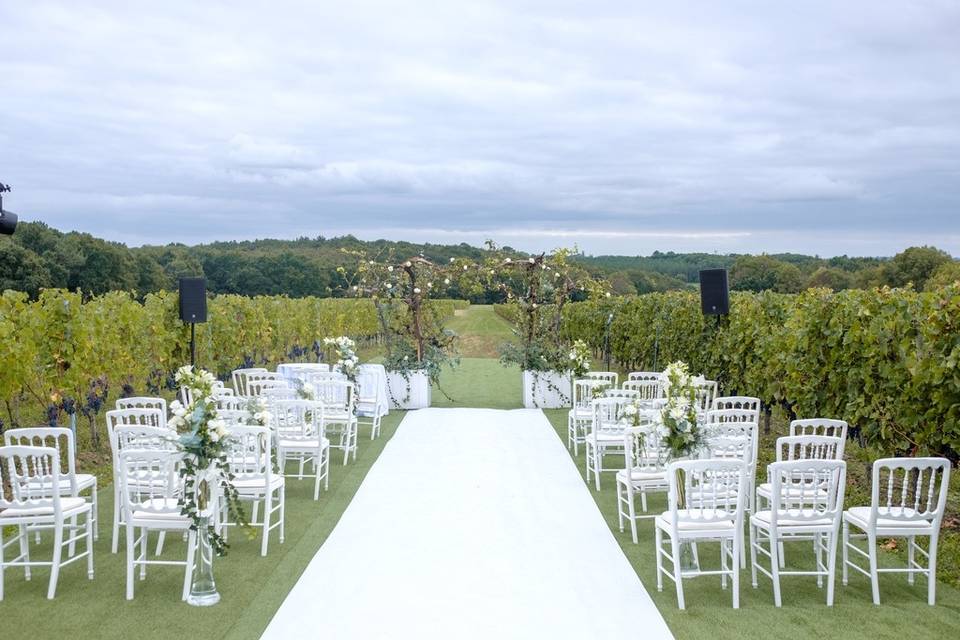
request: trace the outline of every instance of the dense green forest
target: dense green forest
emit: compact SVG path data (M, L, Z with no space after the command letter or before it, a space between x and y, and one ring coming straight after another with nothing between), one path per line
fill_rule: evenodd
M12 238L0 238L0 291L14 288L36 296L41 288L62 288L96 295L113 290L134 290L142 294L175 287L179 276L204 275L212 292L248 295L343 296L347 280L341 270L351 271L357 263L357 251L376 258L392 251L398 256L422 255L441 262L455 256L481 260L486 250L465 244L441 245L382 240L362 241L351 236L224 242L190 246L175 244L131 248L84 233L59 231L39 222L21 224ZM854 258L843 256L826 259L798 254L752 255L656 252L649 256L579 256L575 258L593 273L609 280L615 293L623 295L689 288L695 286L700 268L729 268L732 289L792 293L816 286L838 290L882 285L901 286L911 283L920 290L930 282L943 283L960 279L960 264L944 252L932 247L912 247L891 258ZM476 302L499 302L492 291ZM506 247L505 251L522 257L522 253Z

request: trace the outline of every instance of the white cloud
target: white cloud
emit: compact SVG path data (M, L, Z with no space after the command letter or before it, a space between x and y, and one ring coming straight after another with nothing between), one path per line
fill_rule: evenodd
M654 3L512 0L398 5L370 0L347 3L128 3L116 1L92 7L61 0L0 5L0 73L4 75L1 178L16 187L6 203L27 218L123 239L206 241L236 237L390 233L416 240L421 230L440 229L452 241L494 231L521 243L539 243L527 230L577 235L586 249L623 250L731 247L747 238L753 251L794 243L795 249L825 254L863 251L891 253L908 242L934 243L959 254L960 148L959 4L942 1L910 2L826 1L786 5L759 1Z

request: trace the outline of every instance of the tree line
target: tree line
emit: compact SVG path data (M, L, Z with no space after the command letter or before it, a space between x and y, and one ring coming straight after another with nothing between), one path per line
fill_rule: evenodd
M481 262L488 250L463 243L455 245L424 244L389 240L363 241L352 236L221 242L189 246L183 244L131 247L78 232L61 232L41 222L21 223L13 237L0 239L0 291L10 289L27 292L34 299L43 288L59 288L96 295L116 290L135 291L139 294L175 289L180 276L206 276L209 290L221 294L335 297L346 295L359 251L374 257L392 252L397 255L423 255L439 263L458 257ZM920 291L930 283L945 283L960 279L960 265L946 253L933 247L912 247L891 258L841 256L827 259L799 254L751 255L657 252L649 256L578 256L574 258L594 274L608 279L615 294L624 295L695 288L700 268L729 268L731 289L793 293L815 286L839 290L883 285L902 286L910 283ZM499 291L463 295L475 303L502 302ZM527 256L506 246L502 250L506 255Z

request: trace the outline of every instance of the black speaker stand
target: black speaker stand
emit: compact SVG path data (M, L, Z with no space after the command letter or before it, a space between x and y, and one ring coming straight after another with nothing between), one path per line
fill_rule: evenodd
M195 328L196 324L191 322L190 324L191 330L190 341L191 363L191 367L195 366L195 358L196 354L195 345Z

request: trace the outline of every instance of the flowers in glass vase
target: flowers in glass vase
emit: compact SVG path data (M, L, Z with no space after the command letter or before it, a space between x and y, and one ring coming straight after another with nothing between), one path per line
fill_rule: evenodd
M356 382L356 378L360 364L356 351L356 342L347 336L340 336L335 338L324 338L323 343L325 346L333 348L336 352L337 358L335 365L351 382Z
M696 396L696 378L690 375L688 367L685 362L679 361L667 366L661 375L662 392L665 399L660 415L662 427L661 432L662 444L674 458L689 456L699 449L703 441L703 433L698 423Z
M232 481L227 460L230 432L226 422L218 417L216 397L214 391L216 379L210 372L185 365L176 372L175 379L178 384L188 390L191 402L185 406L176 400L169 405L174 415L168 422L168 426L180 433L178 446L185 454L180 474L184 481L185 486L179 501L183 514L191 519L193 529L209 536L210 544L217 555L225 555L228 546L207 517L210 500L215 499L218 489L222 493L230 514L236 522L246 526L247 520ZM205 526L207 531L200 531Z
M582 339L576 339L568 353L568 358L570 362L570 369L575 377L581 377L589 372L591 363L591 354L588 346Z

